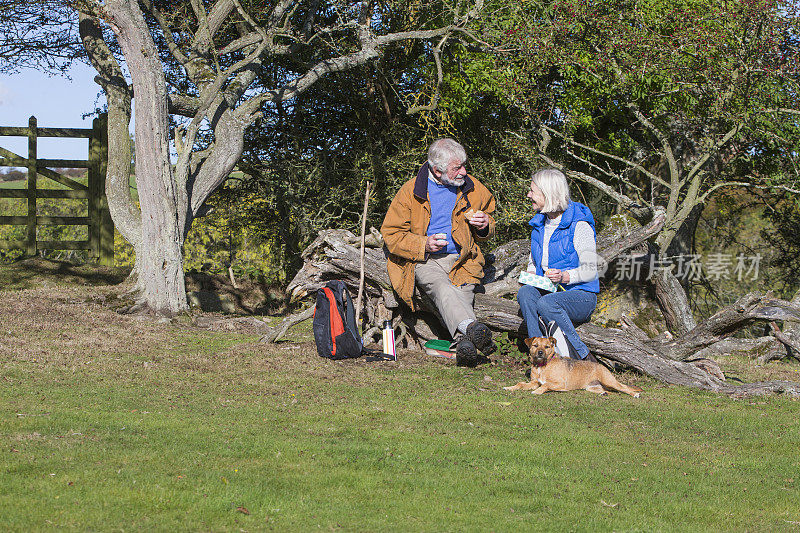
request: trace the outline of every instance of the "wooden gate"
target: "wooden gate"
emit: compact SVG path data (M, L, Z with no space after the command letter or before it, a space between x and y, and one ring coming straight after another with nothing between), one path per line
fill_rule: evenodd
M28 127L0 127L0 136L23 136L28 138L28 154L27 159L0 146L0 166L27 168L27 189L0 189L0 198L18 198L27 199L27 216L0 216L0 224L27 226L25 240L0 241L0 249L22 249L27 256L35 256L39 250L88 250L91 257L103 265L113 266L114 227L111 219L105 194L105 179L107 163L107 115L103 114L94 120L92 129L66 128L38 128L36 117L30 118ZM89 138L88 160L79 160L38 159L37 154L37 141L39 137ZM84 199L88 201L88 216L40 216L37 212L37 202L38 198L73 199ZM37 239L37 225L82 225L88 227L88 239L84 241L41 241ZM86 185L54 171L50 168L88 168L88 179ZM37 188L38 178L50 179L68 188L66 189L47 189Z

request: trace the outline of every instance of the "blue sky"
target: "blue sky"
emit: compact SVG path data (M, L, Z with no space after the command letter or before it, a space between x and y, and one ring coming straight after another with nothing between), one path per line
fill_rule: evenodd
M27 126L30 115L36 116L40 127L91 127L92 117L82 118L84 114L92 112L105 104L105 98L101 93L101 89L93 80L95 73L91 67L76 63L69 73L71 80L60 76L50 76L34 70L25 70L13 75L0 75L0 126ZM54 139L40 138L38 145L38 156L44 158L75 159L87 159L88 143L87 139ZM27 139L20 137L0 137L0 146L23 156L27 156Z

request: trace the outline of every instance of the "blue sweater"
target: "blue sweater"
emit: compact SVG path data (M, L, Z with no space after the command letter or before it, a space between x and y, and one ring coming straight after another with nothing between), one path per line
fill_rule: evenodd
M452 237L452 219L453 213L456 203L459 187L445 185L429 178L428 181L428 193L430 204L431 214L431 218L426 235L430 236L439 233L445 233L447 236L447 246L441 249L438 253L456 254L460 253L459 247L455 243Z

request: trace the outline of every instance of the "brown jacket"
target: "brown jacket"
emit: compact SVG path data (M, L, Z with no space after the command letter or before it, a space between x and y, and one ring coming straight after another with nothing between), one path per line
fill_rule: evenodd
M415 284L415 264L426 260L425 246L427 238L427 230L431 217L431 210L428 195L428 164L424 163L416 178L405 183L395 196L384 219L381 230L388 251L387 270L392 286L401 298L414 310L412 300ZM476 241L486 241L494 235L495 222L491 214L495 209L495 199L486 187L473 177L468 175L458 195L452 215L452 238L461 247L460 254L449 275L451 282L455 285L480 283L483 276L484 257ZM463 214L471 209L489 214L489 224L481 236L468 222Z

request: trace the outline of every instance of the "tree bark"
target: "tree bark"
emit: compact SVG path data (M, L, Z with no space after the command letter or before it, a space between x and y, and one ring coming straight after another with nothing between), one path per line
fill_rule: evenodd
M774 336L764 336L755 339L745 338L727 338L697 352L696 357L724 357L736 353L743 355L758 362L759 364L763 364L772 360L780 359L786 356L786 349Z
M594 354L606 359L622 363L666 383L712 391L737 396L749 396L776 393L784 393L795 397L800 396L800 383L781 381L771 381L733 385L719 378L716 372L710 372L704 368L704 362L678 361L664 357L654 346L614 328L601 328L592 324L586 324L577 328L581 338Z
M690 306L686 292L680 282L671 271L665 270L653 276L656 298L662 311L668 330L675 335L683 335L694 328L696 324Z
M123 73L116 59L104 39L99 20L84 13L79 13L79 29L83 44L89 59L98 74L95 80L102 88L106 95L108 110L108 160L106 180L106 193L110 212L116 228L127 242L136 247L141 244L141 213L134 203L130 193L131 151L129 129L132 112L132 92L128 86Z
M800 340L800 321L796 320L789 320L785 322L783 330L784 333L789 335L790 338ZM793 305L800 307L800 289L797 290L791 301Z
M785 348L783 356L791 356L795 358L800 358L800 344L790 336L780 330L777 324L773 320L770 324L772 330L771 335L782 344ZM782 358L784 357L771 357L767 360Z
M108 21L114 31L123 52L132 78L136 103L135 109L136 180L141 210L141 243L135 247L140 300L156 312L171 314L188 309L184 282L182 248L183 230L178 223L177 193L170 163L168 128L167 92L163 68L149 29L136 0L109 0L105 5Z
M775 299L769 294L763 296L756 293L751 293L742 297L736 302L719 310L713 315L682 336L663 344L662 351L667 357L677 360L685 360L696 355L696 353L724 339L757 320L765 321L795 319L800 318L800 308L787 301Z

